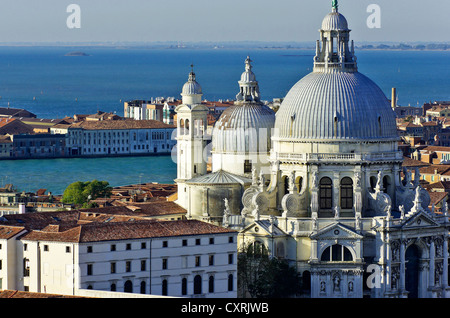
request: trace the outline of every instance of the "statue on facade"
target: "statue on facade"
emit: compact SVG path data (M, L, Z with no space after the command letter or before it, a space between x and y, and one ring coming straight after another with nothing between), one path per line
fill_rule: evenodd
M340 208L336 205L334 208L334 216L335 220L338 220L340 216Z
M356 172L355 175L355 184L356 188L360 188L361 186L361 174L358 172Z
M314 171L312 177L312 185L313 189L317 189L318 187L318 172L316 171Z
M226 198L224 198L224 203L225 207L223 217L223 222L222 222L224 227L228 227L229 223L229 216L231 215L231 211L229 205L228 199Z
M405 209L404 205L400 205L399 208L400 213L400 217L402 220L405 216Z
M336 291L340 291L340 278L338 274L336 274L333 278L333 290Z
M377 193L378 192L382 190L382 172L381 170L378 172L376 185L375 189Z
M252 170L252 185L257 185L258 181L257 180L257 172L255 166Z

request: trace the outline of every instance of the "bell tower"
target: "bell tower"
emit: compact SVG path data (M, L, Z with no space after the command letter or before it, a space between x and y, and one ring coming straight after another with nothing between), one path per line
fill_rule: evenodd
M177 203L186 209L189 196L184 182L193 178L207 173L206 153L207 135L207 120L208 108L201 104L202 96L202 89L200 85L196 80L195 74L193 70L193 65L191 65L192 69L189 75L188 80L184 85L181 93L182 99L182 104L175 109L177 116L176 120L177 126L177 178L175 181L178 186L178 199Z

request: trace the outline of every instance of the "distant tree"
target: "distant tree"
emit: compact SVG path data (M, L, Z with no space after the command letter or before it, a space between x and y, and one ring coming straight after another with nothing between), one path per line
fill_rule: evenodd
M84 182L80 181L75 182L69 185L65 190L62 197L62 202L68 204L73 204L77 206L87 207L91 207L95 206L88 201L101 197L110 197L112 193L112 188L110 187L108 182L104 181L93 180L93 181Z
M270 256L266 248L261 244L257 244L253 243L242 248L238 257L238 281L240 297L245 297L249 296L253 298L285 298L294 295L300 291L300 278L295 268L290 266L287 261L276 258Z

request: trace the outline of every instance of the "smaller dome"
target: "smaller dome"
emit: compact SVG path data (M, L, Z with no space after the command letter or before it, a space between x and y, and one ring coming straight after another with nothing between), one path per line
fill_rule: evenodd
M189 95L202 94L202 90L201 86L195 79L195 73L191 72L189 75L189 79L188 82L185 83L182 89L182 95Z
M242 73L241 78L241 82L256 82L256 78L255 74L251 71L246 71Z
M239 152L243 153L256 152L260 151L260 147L265 141L266 145L262 151L268 151L271 147L271 134L275 121L275 113L268 106L257 103L247 103L243 105L235 105L228 108L224 111L214 126L212 136L212 144L214 152ZM266 140L260 139L260 136Z
M325 31L336 30L348 30L348 24L346 19L343 15L336 11L329 13L323 20L321 29Z

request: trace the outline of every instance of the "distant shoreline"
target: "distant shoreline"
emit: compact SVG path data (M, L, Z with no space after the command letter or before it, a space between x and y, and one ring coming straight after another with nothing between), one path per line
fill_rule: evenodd
M88 43L14 43L2 42L0 47L54 47L80 49L84 48L127 49L160 49L177 50L196 49L200 50L204 49L209 50L251 49L270 50L315 50L315 44L308 42L283 42L279 43L273 42L229 42L215 43L211 42L189 43L157 42L133 42L129 43L125 42L121 43L98 43L96 42ZM414 43L410 44L402 43L396 43L388 44L366 42L355 46L356 50L398 51L450 51L450 43ZM90 56L81 51L75 51L67 53L67 56Z

